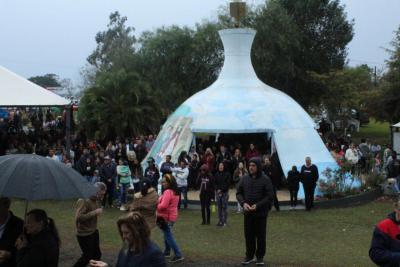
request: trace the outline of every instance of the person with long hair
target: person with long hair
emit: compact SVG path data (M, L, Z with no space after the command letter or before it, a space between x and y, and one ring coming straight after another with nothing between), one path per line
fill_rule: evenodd
M218 164L218 168L217 171L214 176L215 180L216 199L218 211L219 221L217 225L218 226L222 226L220 227L226 226L227 222L228 213L227 209L228 207L229 193L229 188L231 179L231 175L226 169L225 164L222 162Z
M166 265L165 258L159 247L150 239L151 231L145 218L138 212L132 212L119 218L117 222L119 233L123 242L123 246L120 251L118 257L116 267L128 267L132 266L149 267L165 267ZM91 260L89 265L92 267L109 267L107 263L101 261Z
M201 205L202 221L201 225L205 225L205 224L209 225L210 223L211 214L210 210L211 200L215 198L214 179L212 175L208 170L207 164L203 164L200 168L200 172L197 179L197 183L200 192L199 195Z
M246 168L245 169L244 161L239 161L237 167L235 170L233 174L233 182L235 183L235 187L237 185L242 178L244 176L248 174L248 172ZM241 213L242 212L242 208L239 202L237 202L237 213Z
M162 186L164 190L163 194L159 197L157 208L157 223L163 233L164 237L165 248L164 253L165 257L170 257L171 249L173 250L175 255L169 262L176 262L184 260L181 251L174 237L172 232L172 228L177 219L178 215L178 207L180 191L178 188L176 180L172 174L167 173L163 176L162 181Z
M33 209L27 213L25 224L25 234L23 234L16 240L17 256L17 267L58 267L59 249L61 243L58 232L53 219L47 216L47 213L41 209Z
M204 156L203 157L203 164L206 164L210 173L213 173L214 169L215 161L215 157L211 149L211 148L208 147L205 152Z

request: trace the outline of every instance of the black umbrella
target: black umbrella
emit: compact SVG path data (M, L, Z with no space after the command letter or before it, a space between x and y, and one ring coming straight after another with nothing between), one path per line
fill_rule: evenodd
M29 201L36 200L58 200L78 198L88 198L96 193L96 188L92 185L82 176L75 170L57 161L33 154L17 154L13 155L0 156L0 195L6 197L20 198L27 200L26 209Z

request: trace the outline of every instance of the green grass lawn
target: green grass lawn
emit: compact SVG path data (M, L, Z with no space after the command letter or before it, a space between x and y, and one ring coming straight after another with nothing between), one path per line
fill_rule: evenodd
M390 143L390 132L389 123L385 122L384 123L378 122L373 119L370 119L370 123L367 125L360 127L360 132L356 133L353 133L352 136L356 141L358 144L361 138L366 138L370 140L371 141L375 140L381 145Z
M268 220L267 251L266 261L270 266L374 266L369 259L368 252L374 225L393 209L389 202L374 202L363 206L353 208L318 210L309 213L302 211L271 212ZM181 212L174 229L176 238L187 260L180 266L190 266L197 262L222 262L229 264L225 266L236 266L231 263L239 262L244 257L243 218L241 214L231 213L228 219L229 225L223 229L215 227L216 219L216 214L212 215L212 226L200 226L200 211L194 210L189 210ZM36 202L31 204L29 208L38 207L46 209L50 216L54 218L62 237L61 266L71 266L73 261L79 257L80 251L75 237L74 218L74 202ZM102 250L107 261L113 262L121 243L116 227L116 220L123 213L118 210L110 209L104 212L99 221L99 226ZM17 215L22 216L25 202L15 201L11 207ZM162 237L159 229L154 229L153 238L163 248Z

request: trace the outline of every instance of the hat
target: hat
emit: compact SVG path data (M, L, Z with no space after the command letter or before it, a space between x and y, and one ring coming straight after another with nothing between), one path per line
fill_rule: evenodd
M111 159L109 155L106 155L104 158L104 160L110 160Z

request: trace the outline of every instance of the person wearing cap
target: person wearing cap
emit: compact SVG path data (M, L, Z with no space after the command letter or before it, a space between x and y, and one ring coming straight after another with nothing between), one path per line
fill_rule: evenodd
M109 207L112 207L113 202L114 198L114 193L116 184L117 174L117 167L115 163L111 161L111 157L107 154L104 158L104 162L100 168L99 172L101 181L102 182L107 186L107 190L103 199L102 206L105 207L107 202L108 202Z
M16 267L16 251L15 244L17 239L23 231L23 221L19 218L14 215L10 210L11 200L6 197L0 197L0 267Z
M242 265L247 265L254 262L254 254L256 257L256 265L260 266L264 265L264 258L266 250L266 230L268 213L273 203L273 198L274 196L272 183L269 177L262 172L262 166L260 158L251 158L249 161L249 174L243 176L237 185L237 191L236 196L238 201L243 208L244 220L244 232L246 243L246 255Z
M140 212L143 217L144 217L150 228L150 229L154 229L156 225L156 212L158 200L158 195L154 187L151 186L151 181L147 178L143 178L140 183L140 189L142 190L134 195L134 200L129 207L129 211L135 211Z
M150 157L147 160L148 166L145 170L144 177L149 179L151 181L151 185L155 188L157 188L158 184L158 181L160 177L159 171L156 165L155 166L155 162L154 158Z
M394 211L389 214L387 218L381 221L376 225L374 230L370 248L369 252L369 256L372 261L379 266L392 267L400 267L400 198L394 203Z

